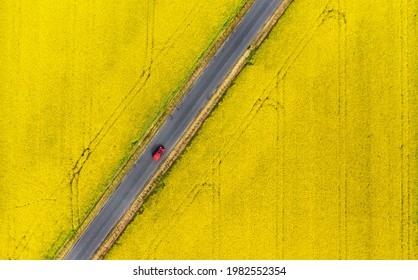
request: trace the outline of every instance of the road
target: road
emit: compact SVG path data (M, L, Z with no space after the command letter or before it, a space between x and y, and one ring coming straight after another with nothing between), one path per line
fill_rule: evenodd
M136 163L110 197L65 257L69 260L77 260L90 259L111 231L139 194L163 161L207 102L248 47L257 34L278 7L282 0L257 0L228 38L179 104L141 155ZM159 145L163 145L167 150L158 162L153 161L152 154Z

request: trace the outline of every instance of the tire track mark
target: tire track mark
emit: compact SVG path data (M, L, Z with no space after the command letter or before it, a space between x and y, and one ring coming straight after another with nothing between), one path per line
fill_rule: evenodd
M222 161L217 161L215 158L212 162L212 222L212 240L213 238L212 254L211 259L218 259L221 245L220 241L221 235L221 199L220 192L222 184L221 181L221 167Z
M317 19L316 25L312 27L311 30L307 31L297 44L295 48L291 53L285 60L285 61L278 71L278 77L284 77L285 75L296 61L314 37L316 33L329 19L333 19L337 20L342 19L345 23L345 16L346 15L335 9L331 9L325 8Z
M43 199L39 199L35 201L25 204L21 205L16 205L15 208L22 208L26 207L39 203L39 202L50 201L56 202L58 200L55 198L45 198Z
M195 9L191 9L183 21L182 24L179 24L175 31L174 31L164 44L164 45L159 51L156 56L156 60L159 60L160 58L164 58L164 54L171 49L173 45L177 42L175 39L182 35L188 29L186 28L180 28L186 26L188 27L193 22L195 18L194 16L199 12L201 8L197 8Z
M12 258L15 260L19 259L22 253L27 251L26 250L26 249L34 235L35 230L40 226L40 216L38 216L31 225L31 227L26 230L22 237L18 239L14 237L11 237L16 241L13 243L17 244L14 249L12 254Z
M408 4L406 0L401 0L399 4L400 18L400 81L401 103L401 249L402 259L411 259L411 241L410 237L411 227L410 225L411 221L410 213L411 209L410 196L410 169L409 136L410 121L409 102L408 67Z
M148 0L147 13L147 25L146 54L146 65L142 72L140 77L135 83L128 93L119 104L115 110L107 120L99 131L95 136L90 142L88 146L91 150L92 153L107 134L110 129L115 123L123 112L127 109L131 102L142 90L145 86L151 74L153 66L159 63L161 58L161 60L166 59L163 55L165 50L169 50L171 48L168 48L154 54L155 47L154 43L155 35L155 0ZM192 20L190 18L190 23ZM173 35L173 39L175 38Z
M153 61L154 41L154 37L155 15L155 0L147 0L147 9L146 30L146 36L145 57L145 69L143 70L149 69L150 72Z
M338 103L339 129L338 133L339 141L338 153L339 171L338 181L339 205L339 226L340 238L339 259L347 259L347 180L346 147L347 112L347 92L346 81L347 73L346 40L347 34L345 17L340 17L338 20L338 40L339 44L338 49L339 58L338 67L338 84L339 90ZM341 14L346 15L346 0L338 0L337 7Z
M276 74L275 79L276 82L275 87L277 99L276 102L277 103L276 116L277 120L276 149L278 152L280 146L280 153L275 157L276 173L277 182L280 182L281 187L281 191L277 191L276 196L276 228L275 238L276 240L276 259L285 259L285 218L285 204L284 206L285 198L285 180L284 176L285 172L285 136L285 107L284 88L285 90L284 80L278 80Z
M276 233L276 243L280 242L282 246L281 245L280 259L286 259L285 250L286 239L285 218L285 208L284 204L286 191L285 190L285 176L284 178L285 170L285 120L285 81L288 72L296 61L312 40L316 34L327 20L332 19L337 20L340 29L341 22L343 22L344 30L346 21L345 17L345 13L340 11L340 5L337 9L327 8L331 1L329 1L323 11L318 17L315 25L311 29L306 31L304 35L300 38L292 52L285 58L284 63L280 66L275 78L275 87L278 97L277 105L278 113L277 115L278 119L278 136L276 140L278 143L281 138L281 148L282 152L279 161L281 170L278 173L278 177L282 184L282 191L278 200L282 201L281 214L281 223L280 226L277 220L276 228L281 230L281 238L279 242L279 232ZM344 67L344 72L346 68ZM346 204L344 203L344 208Z
M404 173L403 175L404 167L404 151L403 153L404 145L404 103L404 97L403 93L404 89L403 78L403 70L404 72L403 65L403 22L402 1L399 1L399 14L400 22L399 20L400 34L400 67L399 71L400 79L401 108L401 145L400 149L401 163L401 171L400 194L400 214L401 220L400 235L401 245L400 243L401 249L401 254L400 258L404 258L404 198L404 186L403 181Z
M117 106L100 129L82 152L80 156L75 162L69 173L69 182L71 201L72 228L75 229L80 225L79 202L79 178L82 170L91 155L107 135L116 122L128 107L132 101L145 86L151 74L151 68L153 63L154 35L154 20L155 8L154 4L155 0L148 0L147 11L147 28L146 51L146 60L145 69L143 70L141 75L134 85Z
M84 150L81 156L75 163L73 167L70 171L70 179L69 184L70 190L71 220L73 230L78 224L79 220L78 201L78 197L79 189L78 184L75 183L74 178L77 176L78 172L74 173L74 170L83 157L84 155ZM77 3L73 0L72 9L72 29L69 35L72 45L72 54L71 52L72 59L75 59L75 51L76 41L75 37L76 31ZM74 82L75 78L75 69L74 64L71 64L71 78ZM81 117L85 120L85 115ZM82 111L84 114L84 107Z
M155 0L147 0L147 24L146 47L145 66L139 78L131 88L105 122L101 128L95 135L82 152L79 158L75 162L69 173L69 181L71 201L72 228L76 229L80 223L78 194L78 181L82 170L88 159L106 136L120 117L126 110L134 99L143 89L146 85L151 75L151 71L155 61L159 62L160 59L164 59L163 53L171 49L169 48L161 51L154 56L155 9ZM169 40L177 38L173 35ZM192 11L189 15L193 15ZM66 178L63 182L67 182ZM188 20L191 22L192 18Z
M274 106L277 112L279 128L278 129L279 132L276 137L276 142L278 146L281 138L282 141L282 151L280 158L276 156L277 162L281 162L281 172L279 172L279 168L277 168L277 178L280 178L282 182L282 192L280 193L280 197L276 196L276 205L278 208L278 201L280 200L282 206L279 213L277 208L276 222L276 255L281 259L285 259L285 230L284 219L285 215L284 200L285 191L284 190L284 168L285 163L284 158L284 150L285 152L284 141L285 134L284 132L285 118L284 95L284 81L286 74L292 63L296 61L299 55L312 39L315 33L324 22L328 19L329 11L322 13L319 18L319 22L312 31L306 33L299 42L293 52L286 58L284 63L274 78L268 82L266 88L261 95L264 99L260 97L256 100L250 111L238 127L236 132L232 134L234 135L238 134L240 136L232 138L235 140L239 138L248 127L252 120L257 114L265 102L269 100L269 95L266 95L267 90L273 85L275 84L275 89L279 97L275 105L273 100L270 104ZM278 215L281 215L281 225L279 226L279 220ZM279 228L281 232L281 240L279 241ZM228 146L235 141L227 141ZM279 243L281 244L280 253L278 246ZM229 151L228 147L226 150Z
M160 237L165 235L166 233L170 231L175 225L181 213L185 211L196 199L202 188L199 188L200 184L195 184L191 190L186 196L180 203L177 208L173 211L168 219L169 223L162 226L158 230L156 235L151 240L148 246L146 251L147 253L145 259L150 259L151 253L156 256L155 252L161 244L164 239Z

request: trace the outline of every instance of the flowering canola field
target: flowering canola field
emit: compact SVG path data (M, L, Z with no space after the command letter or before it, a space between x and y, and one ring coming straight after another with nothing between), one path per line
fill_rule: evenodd
M109 180L167 104L191 72L204 52L243 5L245 0L201 1L164 0L90 1L58 1L44 0L42 4L23 1L2 1L0 12L0 253L0 259L35 259L52 258L68 237L77 227L105 189Z
M181 158L162 181L159 191L150 198L107 256L108 259L417 259L417 125L418 121L417 78L417 1L398 1L295 0L291 5L204 125Z

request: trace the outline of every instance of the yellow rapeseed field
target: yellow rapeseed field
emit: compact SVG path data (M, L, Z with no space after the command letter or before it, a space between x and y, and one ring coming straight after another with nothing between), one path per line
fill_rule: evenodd
M417 259L417 134L418 113L417 86L417 1L295 0L291 5L216 109L207 120L184 154L161 183L162 188L148 200L141 212L130 225L106 257L110 259Z
M89 1L2 1L0 9L0 230L0 259L35 259L52 258L68 237L77 227L105 189L109 180L121 164L193 70L201 56L242 6L246 0L201 1L165 0Z

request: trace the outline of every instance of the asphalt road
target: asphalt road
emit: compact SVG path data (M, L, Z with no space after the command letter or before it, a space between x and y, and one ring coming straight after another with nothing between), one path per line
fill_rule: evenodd
M139 194L162 162L184 133L188 126L192 122L239 59L266 22L274 12L282 0L257 0L222 46L203 72L169 118L146 148L134 166L120 184L65 257L69 260L77 260L90 259L122 216ZM162 144L167 150L158 162L153 161L152 154Z

